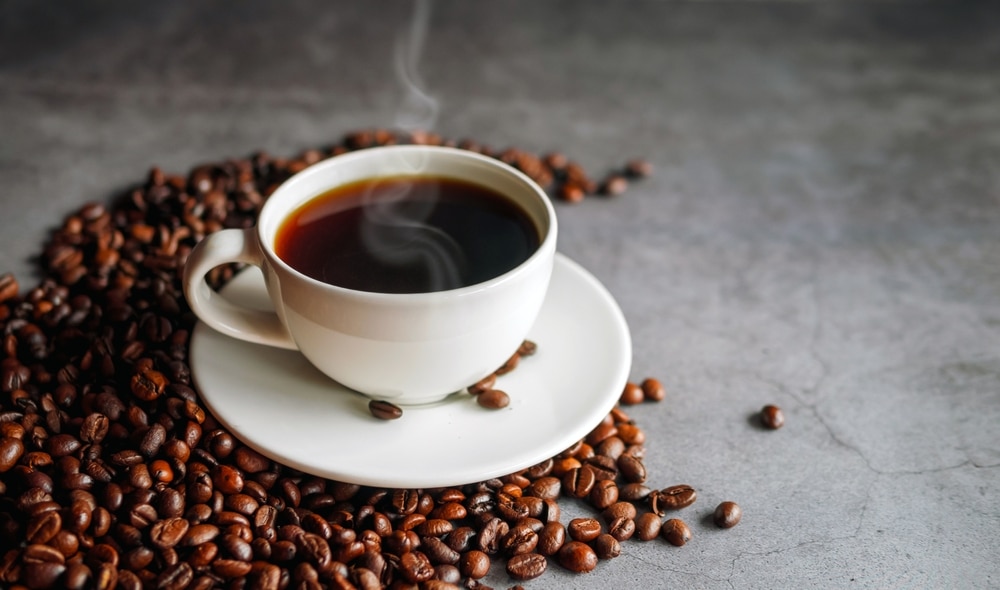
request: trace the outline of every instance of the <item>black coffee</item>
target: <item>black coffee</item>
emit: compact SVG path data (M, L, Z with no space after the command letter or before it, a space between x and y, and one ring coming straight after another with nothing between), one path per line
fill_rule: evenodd
M311 200L290 214L279 227L275 241L275 251L282 260L303 274L330 284L355 290L389 293L419 293L454 289L486 281L513 269L528 258L540 245L540 234L525 211L506 196L483 186L458 180L427 176L401 176L364 180L336 188Z

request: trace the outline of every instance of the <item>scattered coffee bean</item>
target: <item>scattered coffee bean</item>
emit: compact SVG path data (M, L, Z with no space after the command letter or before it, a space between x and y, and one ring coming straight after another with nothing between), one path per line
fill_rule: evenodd
M730 501L726 501L719 504L716 508L713 514L713 520L716 525L721 528L730 528L736 525L740 522L742 515L742 509L735 503Z
M642 388L638 384L631 382L627 382L619 399L619 402L624 405L633 405L641 403L645 398Z
M374 417L381 420L394 420L400 418L403 413L402 409L398 406L389 402L382 400L371 400L368 405L369 406L369 410Z
M567 527L568 534L573 540L585 542L594 541L603 531L600 522L596 519L588 517L572 519Z
M669 519L663 523L660 533L663 538L671 544L679 547L687 543L691 538L691 532L688 526L681 519Z
M510 402L510 398L508 394L501 390L497 389L489 389L479 394L476 398L477 403L481 406L488 409L500 409L508 406Z
M621 543L617 538L607 533L605 533L598 536L594 542L594 549L596 554L599 559L611 559L619 556L621 552Z
M627 162L625 168L625 172L629 177L641 178L651 176L653 172L653 165L644 159L634 159Z
M689 506L695 502L697 494L694 488L685 484L681 484L659 490L650 494L649 499L651 510L657 514L661 515L668 510L678 510Z
M604 180L601 189L602 193L609 196L615 196L625 193L628 187L628 182L625 177L615 174L613 174Z
M772 405L765 405L760 412L760 419L763 426L769 429L775 430L781 428L785 422L783 412L779 407Z
M522 581L536 578L542 575L546 571L547 565L547 560L544 556L537 553L524 553L515 555L509 559L506 565L506 569L511 578Z
M665 389L658 379L652 378L647 378L642 381L641 386L645 399L658 402L663 400L666 395Z
M662 526L662 521L660 516L652 512L645 512L635 519L635 536L642 541L649 541L656 538L660 533Z
M561 566L573 572L579 573L583 573L591 571L597 566L598 560L596 553L590 546L585 543L578 541L569 541L562 546L558 553L558 561Z

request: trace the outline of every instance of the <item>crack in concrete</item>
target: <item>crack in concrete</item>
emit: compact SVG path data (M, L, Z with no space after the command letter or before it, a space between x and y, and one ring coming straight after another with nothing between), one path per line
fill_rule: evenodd
M702 572L698 572L675 568L667 566L659 562L648 559L638 555L629 554L630 558L661 571L701 578L717 583L724 582L728 584L730 588L734 588L728 578L724 579L714 577ZM731 572L729 577L733 576Z

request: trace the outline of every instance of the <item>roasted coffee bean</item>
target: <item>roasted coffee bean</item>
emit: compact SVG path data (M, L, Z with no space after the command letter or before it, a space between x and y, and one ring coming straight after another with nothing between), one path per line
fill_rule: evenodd
M30 543L43 544L49 542L62 528L62 519L58 511L47 511L37 515L29 520L25 528L26 540Z
M660 516L652 512L648 512L640 515L635 519L635 537L642 541L649 541L656 538L660 533L662 526L662 521Z
M782 411L779 407L772 405L765 405L760 412L760 420L762 425L766 428L774 430L781 428L784 423L784 416Z
M13 274L9 273L0 274L0 303L3 303L16 297L19 291L19 286L17 281Z
M618 518L628 518L633 519L636 517L637 513L635 505L630 502L624 501L620 501L611 505L602 512L605 522L610 522Z
M584 543L577 541L569 541L562 546L557 555L558 561L561 566L573 572L579 573L583 573L591 571L597 566L598 559L596 554L590 546Z
M666 396L665 388L663 386L660 381L654 378L647 378L642 381L641 386L645 399L651 401L662 401Z
M595 453L598 455L607 457L616 461L624 453L626 446L624 442L616 435L608 437L601 441L595 449Z
M461 526L448 533L444 538L444 542L452 549L459 552L465 552L470 548L472 540L476 537L476 530L467 526Z
M175 546L184 538L190 528L190 524L186 519L174 517L156 522L152 525L149 533L150 541L156 546L162 549Z
M583 498L588 496L593 488L596 480L593 470L588 468L580 467L568 471L562 478L562 488L568 495L579 498Z
M595 553L599 559L611 559L619 556L621 552L621 545L619 539L607 533L599 535L595 540L593 545Z
M155 578L155 587L170 590L187 588L194 578L194 573L190 565L184 561L167 567Z
M620 487L619 492L619 498L622 500L632 502L642 500L648 497L652 491L649 487L641 483L629 483Z
M653 165L644 159L634 159L627 162L625 168L625 172L629 177L642 178L652 175L653 171Z
M649 497L650 505L652 511L661 516L668 510L677 510L689 506L695 502L697 495L695 489L688 485L683 484L673 486L651 493Z
M488 409L501 409L508 406L510 402L510 398L508 394L501 390L497 389L489 389L476 396L476 400L479 405Z
M167 377L158 371L151 369L145 369L133 375L131 381L131 392L138 398L144 401L152 401L161 396L168 383Z
M399 563L399 571L403 578L409 582L415 584L429 580L434 576L435 571L432 564L425 554L420 551L409 551L400 556Z
M618 501L619 494L617 485L613 479L605 479L596 481L588 497L591 504L599 510L605 509Z
M370 413L376 418L382 420L394 420L402 417L403 411L400 407L387 401L381 400L371 400L368 405Z
M501 540L500 545L501 549L505 554L515 556L530 553L536 550L538 542L538 533L527 524L520 524L511 527Z
M478 537L478 549L490 555L497 553L499 549L501 540L509 530L509 524L500 518L495 517L488 520L481 528Z
M630 455L621 455L617 461L619 472L625 481L631 483L641 483L645 481L647 476L645 467L642 461Z
M625 541L629 539L634 535L636 528L635 519L623 516L614 519L608 523L608 533L616 539L620 541Z
M523 553L515 555L508 560L506 566L506 570L509 576L516 580L523 581L533 579L539 577L546 571L547 565L547 561L546 557L537 553Z
M601 523L595 518L588 518L575 518L569 522L566 529L571 539L575 541L582 541L586 543L595 539L602 533Z
M618 175L611 175L602 183L601 192L606 195L615 196L622 194L628 189L628 182L625 177Z
M688 542L691 538L691 532L688 526L681 519L669 519L663 523L660 533L666 541L675 546L682 546Z
M493 373L484 378L467 388L469 393L473 395L478 395L493 388L496 381L497 375Z
M561 492L562 486L562 482L559 478L552 476L542 476L532 481L524 491L524 495L538 497L544 499L557 499Z
M437 537L422 537L420 546L421 550L425 553L432 563L439 564L458 564L461 555L459 552L452 549L443 541Z
M108 433L110 422L107 416L96 412L87 415L80 427L80 439L87 443L100 443Z
M537 552L546 556L551 556L556 554L565 543L566 539L566 528L561 522L550 522L545 524L542 530L538 535L538 542L536 548Z
M462 554L459 561L459 569L462 575L471 579L477 580L486 576L490 570L491 562L489 555L485 552L473 549Z
M742 515L742 511L739 505L730 501L726 501L719 504L716 508L713 514L713 521L719 528L730 528L736 525L740 522Z

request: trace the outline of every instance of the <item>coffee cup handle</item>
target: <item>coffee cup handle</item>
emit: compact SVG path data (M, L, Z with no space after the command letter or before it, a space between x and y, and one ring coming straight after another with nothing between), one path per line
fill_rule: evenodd
M298 348L274 311L263 311L236 304L226 299L209 286L204 277L213 269L226 263L245 263L260 267L264 264L264 257L257 242L256 229L226 229L210 234L200 241L188 256L183 273L183 285L185 297L195 314L205 323L216 330L231 337L250 342L294 350Z

